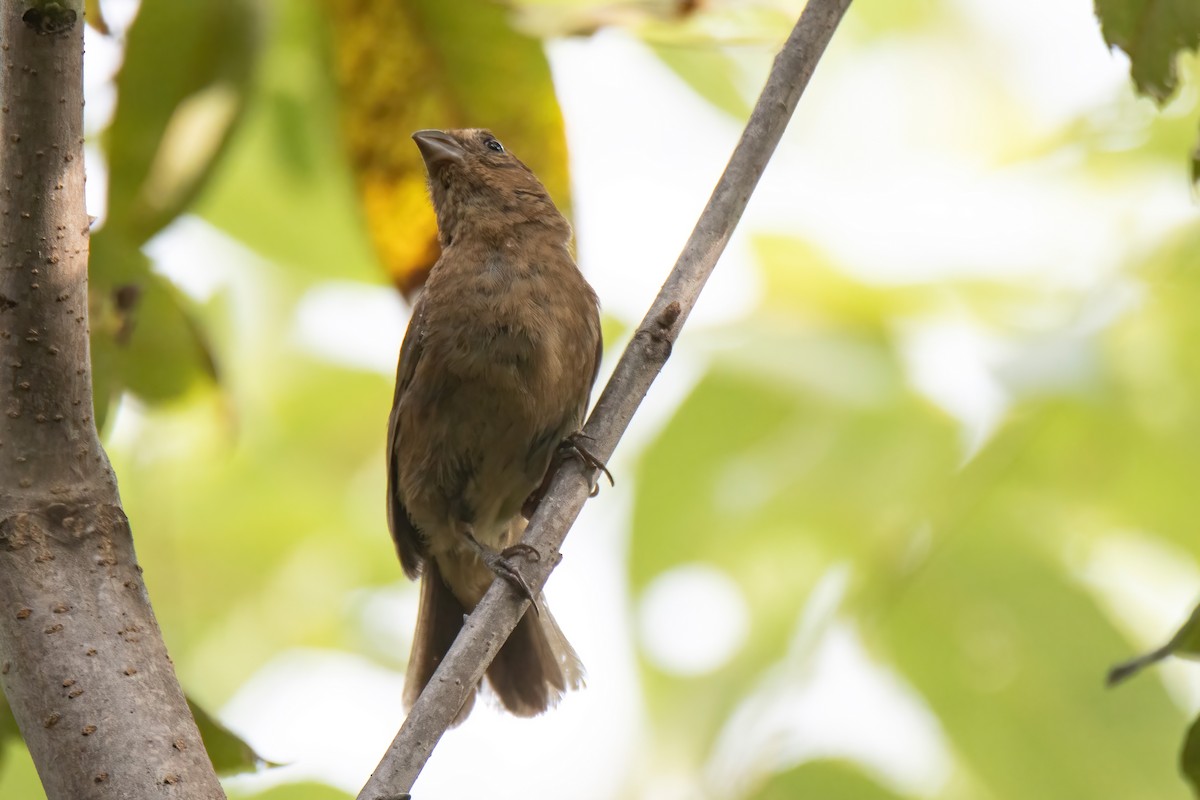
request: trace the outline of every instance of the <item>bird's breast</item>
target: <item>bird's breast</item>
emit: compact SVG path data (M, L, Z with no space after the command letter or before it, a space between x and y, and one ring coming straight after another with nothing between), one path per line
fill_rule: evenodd
M438 300L437 327L442 340L436 348L446 368L461 378L477 380L514 391L535 392L552 389L562 378L562 369L573 339L588 336L585 320L563 302L553 276L543 267L506 265L504 258L490 258L473 274L460 279Z

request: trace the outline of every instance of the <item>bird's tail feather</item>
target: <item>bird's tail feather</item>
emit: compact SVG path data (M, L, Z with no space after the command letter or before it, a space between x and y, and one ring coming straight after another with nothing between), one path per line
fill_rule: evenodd
M550 613L542 595L538 599L539 610L528 609L487 670L487 681L508 712L521 716L534 716L556 705L567 691L580 688L584 685L584 669L580 660ZM421 579L422 588L416 630L407 670L403 699L407 709L411 707L448 651L462 626L465 609L443 580L435 561L429 560ZM465 720L473 707L475 693L471 692L455 720L455 726Z
M444 582L435 562L431 560L425 564L421 580L421 594L416 628L406 674L403 698L405 707L410 709L431 678L434 672L450 648L463 624L465 609ZM473 691L468 696L453 724L460 724L467 716L473 707L475 695Z
M538 596L539 611L528 609L487 670L488 682L506 709L517 716L534 716L556 705L567 691L581 688L584 684L584 669L580 660L550 613L543 596Z

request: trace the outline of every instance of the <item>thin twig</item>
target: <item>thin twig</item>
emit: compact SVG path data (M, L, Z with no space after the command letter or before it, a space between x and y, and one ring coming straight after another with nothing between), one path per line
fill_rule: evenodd
M620 360L583 432L590 441L589 449L601 460L607 460L667 358L682 326L725 247L818 62L851 0L810 0L777 58L737 148L673 269ZM392 744L358 796L358 800L389 800L408 792L441 737L528 606L506 581L494 581L407 717ZM523 542L536 548L542 558L525 562L523 573L535 593L545 584L566 534L588 497L590 469L577 460L568 460L556 475L530 524Z

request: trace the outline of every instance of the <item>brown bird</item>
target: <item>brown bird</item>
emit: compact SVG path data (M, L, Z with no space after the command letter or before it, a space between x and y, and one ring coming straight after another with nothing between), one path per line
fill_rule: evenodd
M559 450L581 427L600 359L601 339L597 297L576 266L569 251L571 229L536 176L486 129L426 130L412 135L425 161L442 251L416 304L401 348L388 434L388 520L403 569L411 579L421 575L421 599L406 679L405 702L410 708L460 631L465 613L474 609L497 574L530 591L510 561L527 523L522 509L538 490ZM567 690L583 686L583 667L540 596L526 613L487 671L486 678L508 712L532 717L554 705ZM457 718L463 720L475 701L472 693Z

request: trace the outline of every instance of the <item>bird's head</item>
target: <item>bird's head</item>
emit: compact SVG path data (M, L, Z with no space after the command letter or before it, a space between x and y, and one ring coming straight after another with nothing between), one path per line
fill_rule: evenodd
M563 232L566 239L571 235L569 225L558 211L543 185L527 166L509 152L491 132L485 129L463 129L459 130L423 130L412 134L426 164L433 203L437 215L440 238L444 247L465 234L495 235L522 225L543 226Z

